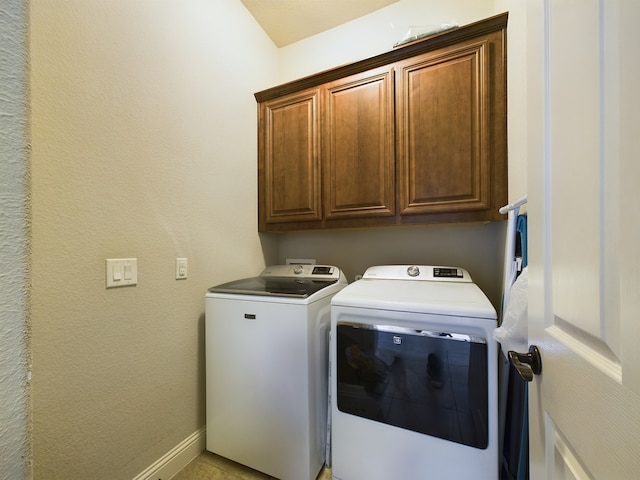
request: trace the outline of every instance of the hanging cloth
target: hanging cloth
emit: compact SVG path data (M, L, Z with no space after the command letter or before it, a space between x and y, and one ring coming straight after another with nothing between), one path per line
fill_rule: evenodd
M520 214L517 218L516 223L515 254L518 274L528 265L527 239L527 223L528 219L526 214Z
M502 352L500 367L500 435L501 439L500 480L529 480L528 432L528 386L520 378L506 357L507 352ZM527 214L519 215L519 207L527 202L526 195L519 200L500 209L500 213L508 215L506 244L505 249L501 322L503 323L508 312L512 313L516 306L522 307L522 312L526 312L527 295L526 290L527 275L521 275L528 264L527 231ZM510 297L513 289L513 298ZM499 327L494 334L500 331ZM513 288L517 280L518 284Z

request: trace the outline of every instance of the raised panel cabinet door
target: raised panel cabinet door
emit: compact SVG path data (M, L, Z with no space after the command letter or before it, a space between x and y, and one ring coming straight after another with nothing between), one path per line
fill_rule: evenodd
M325 219L390 216L395 215L394 105L394 89L393 68L385 67L335 81L327 85L324 137L325 144L323 162Z
M261 150L259 161L259 211L261 230L269 224L286 222L319 221L323 218L321 209L319 108L320 96L320 89L312 89L263 103L260 107Z
M398 117L399 165L399 207L401 215L407 215L485 210L491 208L491 163L490 140L491 99L490 92L490 47L487 41L476 41L423 55L398 64L399 76L397 112Z

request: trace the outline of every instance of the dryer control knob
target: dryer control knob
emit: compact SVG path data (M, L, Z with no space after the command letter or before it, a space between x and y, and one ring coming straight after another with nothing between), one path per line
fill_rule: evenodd
M305 268L301 265L296 265L293 270L294 274L299 275L303 273L304 269Z
M420 273L419 267L417 266L411 266L407 268L407 274L412 277L415 277L419 275Z

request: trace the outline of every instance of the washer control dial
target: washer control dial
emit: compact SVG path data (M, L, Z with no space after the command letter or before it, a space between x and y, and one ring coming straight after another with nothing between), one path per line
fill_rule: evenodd
M293 269L293 273L296 275L299 275L303 273L304 271L304 267L301 265L295 265Z
M415 277L419 276L420 272L420 270L418 266L412 265L414 266L409 266L407 269L407 274L411 277Z

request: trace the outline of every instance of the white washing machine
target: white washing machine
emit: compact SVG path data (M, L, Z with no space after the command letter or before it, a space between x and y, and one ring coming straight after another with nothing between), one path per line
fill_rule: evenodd
M325 462L328 383L328 344L331 298L348 283L339 268L322 265L277 265L265 269L259 277L238 280L211 288L206 296L206 315L205 326L207 450L282 480L314 480Z
M497 343L491 339L498 322L495 309L466 271L459 268L423 266L378 266L367 269L362 279L351 284L333 297L331 318L331 366L332 474L334 480L455 479L498 480Z

